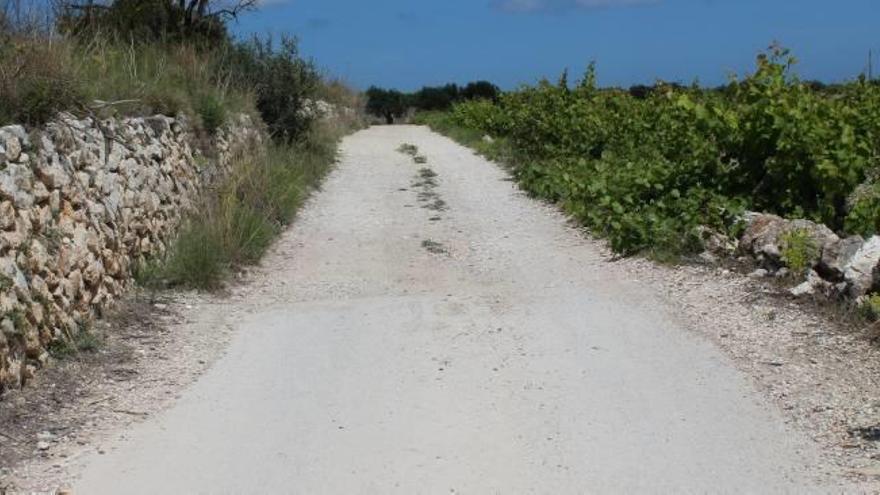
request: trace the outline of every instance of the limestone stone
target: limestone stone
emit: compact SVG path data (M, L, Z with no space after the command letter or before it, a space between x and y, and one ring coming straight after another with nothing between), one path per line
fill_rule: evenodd
M229 172L233 154L246 152L263 138L249 117L231 117L227 128L218 130L216 155L209 160L195 159L199 154L190 143L186 120L161 116L103 120L99 129L94 119L63 114L56 120L34 131L35 147L22 126L0 127L0 147L6 160L0 174L0 314L18 311L25 317L22 338L0 340L0 394L5 387L20 386L34 370L28 363L41 363L48 355L46 350L51 342L92 318L130 286L133 260L144 260L158 253L164 253L180 222L199 202L199 195ZM13 318L0 319L0 328L15 332ZM108 142L108 134L116 137Z
M853 255L849 262L844 269L844 276L849 288L849 293L851 297L856 298L866 294L873 289L875 285L874 274L876 268L880 262L880 236L875 235L865 241Z

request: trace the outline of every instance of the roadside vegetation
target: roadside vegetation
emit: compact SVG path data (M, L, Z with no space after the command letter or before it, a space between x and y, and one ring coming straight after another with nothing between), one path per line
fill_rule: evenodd
M213 289L219 287L231 268L258 262L272 242L294 218L299 208L317 186L335 161L337 140L350 129L321 125L310 130L307 138L294 143L270 142L261 153L238 157L233 166L233 173L219 188L216 194L207 198L202 212L185 225L167 258L155 264L144 267L138 275L142 284L153 287L181 286L202 289Z
M322 75L313 62L302 57L294 37L237 39L228 32L227 21L257 7L253 0L235 2L158 0L109 0L102 2L57 2L52 9L27 9L19 2L0 3L0 125L19 123L37 127L62 112L99 118L162 114L186 118L204 157L214 156L212 137L231 117L245 112L264 129L268 137L262 148L235 159L232 174L207 195L198 212L183 228L164 260L154 260L139 270L139 281L150 286L182 286L203 289L216 288L233 266L256 262L334 162L338 138L359 125L360 96L340 81ZM318 100L352 111L340 119L324 120L311 103Z
M784 49L774 47L758 57L754 73L716 89L661 84L638 91L597 88L594 66L579 83L570 86L565 74L557 84L548 81L499 96L496 100L482 99L455 103L449 111L419 113L415 119L508 164L524 189L535 196L557 203L597 234L608 238L613 249L622 254L645 253L665 260L703 250L702 226L735 235L740 214L749 209L820 221L840 233L872 235L880 230L880 85L863 78L847 84L827 87L799 80L792 70L796 60ZM786 254L795 265L809 248L798 235L790 236Z

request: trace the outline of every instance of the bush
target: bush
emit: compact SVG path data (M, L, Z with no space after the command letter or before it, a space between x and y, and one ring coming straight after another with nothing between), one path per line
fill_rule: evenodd
M812 267L814 262L820 253L819 247L814 242L808 231L804 229L794 229L783 233L781 240L781 251L782 259L790 270L795 274L799 276L804 274Z
M702 224L720 230L732 228L738 213L747 208L821 221L835 229L867 234L878 231L879 194L869 180L870 171L880 170L880 92L876 86L860 81L819 92L792 75L793 58L784 50L775 47L758 58L756 73L716 90L660 84L634 92L596 88L593 66L575 87L546 82L501 95L496 103L485 100L458 103L442 117L431 113L418 119L472 142L487 133L511 152L509 161L518 180L529 193L558 203L597 233L608 237L614 250L624 253L647 251L665 258L674 253L688 253L702 249L697 230ZM864 182L862 195L852 192Z
M242 90L252 91L256 98L256 106L271 135L278 140L291 142L304 135L311 123L311 118L303 111L307 99L313 95L320 85L320 77L313 63L300 57L296 38L282 37L277 49L271 37L263 39L255 37L248 41L235 44L224 53L219 66L234 85Z

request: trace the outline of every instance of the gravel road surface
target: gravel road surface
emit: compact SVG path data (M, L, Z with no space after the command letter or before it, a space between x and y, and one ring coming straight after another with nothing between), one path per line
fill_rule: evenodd
M818 445L786 424L781 414L713 343L688 329L660 289L621 278L618 271L604 269L605 255L550 207L525 197L498 167L421 126L374 127L345 138L339 165L262 265L256 285L228 304L236 328L227 352L173 406L126 431L104 451L87 457L75 493L375 493L488 494L618 492L801 492L827 489L815 475L821 462ZM396 149L403 143L416 144L428 163L420 164Z

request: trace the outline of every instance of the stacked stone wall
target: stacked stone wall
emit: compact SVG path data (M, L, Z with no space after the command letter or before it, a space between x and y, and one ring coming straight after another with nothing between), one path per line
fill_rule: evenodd
M54 343L70 341L131 285L134 269L144 260L163 254L185 215L194 211L205 188L227 174L236 154L254 152L262 139L262 130L245 115L235 117L212 138L200 138L205 146L195 147L196 138L184 120L164 116L99 120L63 115L42 128L29 131L20 126L0 127L0 389L19 387L50 359L49 349Z

